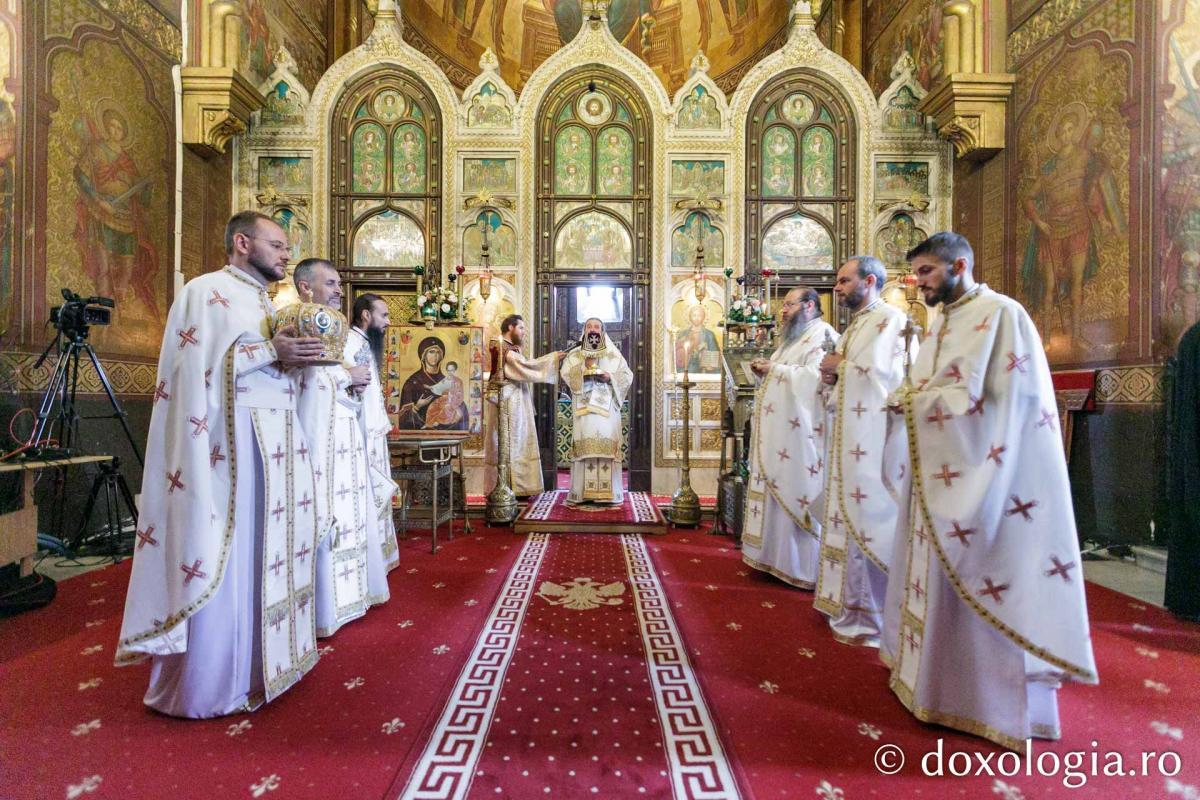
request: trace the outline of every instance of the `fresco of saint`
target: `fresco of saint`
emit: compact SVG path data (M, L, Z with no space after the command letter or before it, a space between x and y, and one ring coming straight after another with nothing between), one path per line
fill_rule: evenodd
M158 300L153 287L158 268L158 256L147 228L145 206L153 200L152 179L144 177L129 152L129 129L125 118L114 106L102 104L94 114L84 113L74 127L82 146L73 169L77 193L75 239L84 272L92 279L97 294L115 299L119 303L135 300L144 306L153 318L159 318Z

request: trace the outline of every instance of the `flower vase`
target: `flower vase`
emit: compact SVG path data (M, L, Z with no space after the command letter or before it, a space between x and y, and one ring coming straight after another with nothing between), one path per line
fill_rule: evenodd
M420 315L423 319L430 320L436 320L438 316L438 310L435 304L431 300L422 305L420 309Z

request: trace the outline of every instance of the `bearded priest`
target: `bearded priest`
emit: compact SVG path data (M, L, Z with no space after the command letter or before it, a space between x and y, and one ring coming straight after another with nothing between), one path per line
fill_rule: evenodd
M143 702L163 714L203 719L254 709L292 687L316 662L313 592L316 538L315 489L310 465L300 454L307 446L295 412L296 371L322 358L322 340L297 337L295 329L268 332L274 308L266 286L285 277L290 249L285 231L261 212L244 211L232 216L224 232L228 266L192 279L176 297L170 309L160 356L147 446L134 559L116 657L118 666L151 659L150 684Z
M819 369L822 358L838 339L838 333L821 318L820 296L811 288L795 288L786 293L780 309L781 343L769 359L755 358L750 368L762 381L756 395L750 445L750 479L747 491L742 542L743 562L796 587L811 590L815 586L825 477L824 451L825 431L823 386Z
M517 497L534 496L544 491L532 395L533 383L556 383L558 366L564 353L556 351L535 359L526 358L521 352L526 336L526 326L521 315L513 314L505 318L500 325L501 336L490 344L492 381L501 384L499 401L508 420L508 442L509 472L512 490ZM489 402L485 404L485 428L488 432L485 442L486 487L490 493L497 481L498 445L497 403L489 396ZM502 382L497 376L502 374Z
M330 636L345 624L364 615L370 605L386 601L389 597L372 487L370 483L367 450L360 421L362 402L357 394L369 381L368 366L355 366L349 369L341 364L310 366L301 373L298 414L308 442L307 454L312 463L317 490L318 532L316 591L317 636ZM296 266L292 278L301 301L339 308L343 298L340 277L330 261L307 257Z
M895 535L897 505L891 487L885 464L903 464L884 457L889 417L885 401L904 381L905 347L906 314L879 297L887 275L883 263L873 256L852 256L838 271L834 292L853 317L833 353L826 355L820 366L825 383L834 386L829 407L828 477L819 574L814 607L828 616L834 637L844 643L878 647L887 584L887 571Z
M973 249L963 236L945 231L934 235L907 253L927 305L944 305L912 369L913 391L903 389L889 401L903 419L911 461L901 493L900 525L891 560L881 655L891 668L891 689L918 719L966 731L1018 751L1029 736L1056 740L1061 735L1056 691L1066 677L1089 684L1099 682L1090 637L1079 548L1051 378L1041 339L1024 307L973 280Z
M632 384L632 372L620 351L608 336L600 319L592 318L585 321L579 347L571 351L563 361L559 375L572 391L573 426L571 484L567 503L574 504L593 502L603 504L619 504L623 501L621 408Z

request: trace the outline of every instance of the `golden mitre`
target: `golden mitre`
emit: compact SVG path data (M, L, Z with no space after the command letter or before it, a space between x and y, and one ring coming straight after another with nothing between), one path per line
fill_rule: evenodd
M321 340L323 347L321 358L314 363L320 365L336 365L342 363L342 357L349 331L348 321L341 312L334 308L321 304L306 302L298 302L277 311L272 319L271 330L272 336L280 330L292 325L296 330L299 337L309 337Z

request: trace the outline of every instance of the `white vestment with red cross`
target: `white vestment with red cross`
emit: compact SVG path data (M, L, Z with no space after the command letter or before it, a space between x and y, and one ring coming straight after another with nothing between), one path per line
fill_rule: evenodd
M175 299L166 324L146 452L135 554L116 661L126 665L153 656L155 663L146 703L167 713L183 716L214 716L269 701L295 683L317 660L312 602L316 537L315 490L311 468L298 454L307 445L295 417L296 379L278 369L267 326L274 309L263 286L235 267L228 267L190 281Z
M1098 680L1090 637L1079 548L1051 378L1040 337L1021 304L980 285L946 308L926 338L912 372L914 391L900 395L911 462L902 492L901 522L891 561L882 654L892 667L891 687L917 718L958 728L1018 749L1028 736L1059 737L1056 690L1063 677L1094 684Z
M808 322L795 341L780 346L771 357L772 365L756 394L749 453L750 473L745 503L742 542L744 563L798 587L812 589L815 583L826 471L825 458L826 427L823 387L818 367L826 353L823 348L827 340L835 344L839 336L829 324L819 318Z
M350 393L350 375L342 365L308 367L301 373L298 415L309 446L298 455L311 461L316 488L318 537L316 585L316 624L318 636L330 636L346 623L364 615L371 602L384 602L388 596L378 532L378 513L374 504L365 444L360 421L362 402ZM374 557L375 592L368 582L368 559Z
M829 616L834 636L844 642L876 646L881 631L888 570L896 528L897 506L890 477L886 473L885 445L890 415L886 408L887 397L902 384L906 354L903 332L908 318L903 312L880 299L856 313L837 347L844 359L838 367L838 381L832 394L827 425L831 431L827 458L829 465L818 584L813 606ZM913 340L910 350L915 355L917 343Z
M373 503L376 509L378 533L385 574L399 564L399 555L393 513L393 500L397 495L397 486L393 479L387 438L393 427L386 408L378 366L366 335L361 330L352 327L343 352L343 363L352 366L365 365L370 367L370 381L361 391L362 406L359 418L366 444ZM371 596L378 597L381 591L372 587ZM375 588L377 583L372 576L370 583Z

